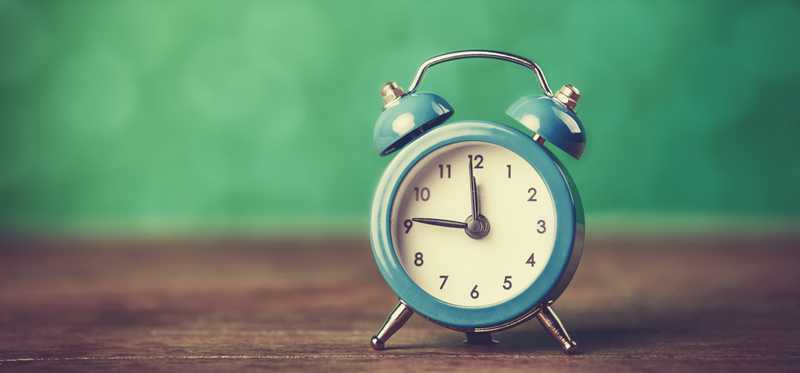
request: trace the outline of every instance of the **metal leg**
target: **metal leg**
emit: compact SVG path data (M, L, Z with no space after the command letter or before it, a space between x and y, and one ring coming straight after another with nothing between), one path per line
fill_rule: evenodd
M388 317L386 321L375 336L372 337L370 342L371 346L374 350L381 350L385 349L385 344L391 336L403 326L413 314L413 310L409 307L401 300Z
M487 332L466 332L466 338L465 343L471 345L491 345L499 343L498 341L493 339L491 333Z
M569 335L553 309L549 306L543 306L541 310L535 315L541 324L547 331L560 345L563 350L566 354L573 354L577 352L577 344Z

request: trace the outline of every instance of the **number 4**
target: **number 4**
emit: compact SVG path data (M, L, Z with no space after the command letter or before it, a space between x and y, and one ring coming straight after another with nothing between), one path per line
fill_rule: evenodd
M526 264L530 264L531 268L532 267L535 265L534 254L535 253L532 253L526 262Z

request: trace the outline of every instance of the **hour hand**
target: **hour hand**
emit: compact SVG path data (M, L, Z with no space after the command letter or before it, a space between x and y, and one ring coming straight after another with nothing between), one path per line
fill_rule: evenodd
M444 219L428 218L412 218L411 220L415 222L432 225L451 228L455 228L464 229L467 227L467 223L458 221Z

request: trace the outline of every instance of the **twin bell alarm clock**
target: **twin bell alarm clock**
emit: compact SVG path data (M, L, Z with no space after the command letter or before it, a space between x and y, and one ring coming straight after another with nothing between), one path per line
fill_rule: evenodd
M385 106L374 126L374 147L381 156L396 154L384 172L376 190L372 207L370 240L374 259L383 278L398 297L399 302L370 343L375 350L385 350L387 341L415 312L444 327L466 333L467 344L494 344L491 333L510 328L535 317L567 353L575 352L577 346L553 310L553 304L569 283L580 261L584 237L584 217L578 192L569 174L545 144L549 143L573 157L581 158L586 140L584 127L574 110L581 93L574 86L566 85L553 95L541 68L533 61L513 54L483 50L449 52L432 58L421 64L406 93L394 81L384 85L381 92ZM481 120L469 120L444 124L455 110L438 94L416 91L425 73L433 65L466 58L486 58L511 62L530 69L535 75L544 95L523 96L510 106L506 113L533 132L525 133L507 125Z

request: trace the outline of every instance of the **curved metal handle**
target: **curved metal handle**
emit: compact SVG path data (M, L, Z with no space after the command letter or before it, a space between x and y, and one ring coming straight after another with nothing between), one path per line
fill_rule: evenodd
M503 60L523 66L533 71L538 78L539 84L546 95L552 96L552 92L540 67L533 61L517 55L497 51L485 50L466 50L447 53L433 57L427 60L419 67L414 78L410 84L408 93L414 92L420 83L424 74L428 68L441 63L459 59L476 58L483 58Z

